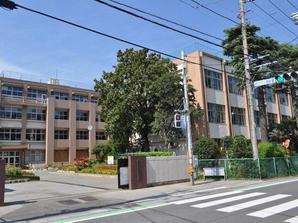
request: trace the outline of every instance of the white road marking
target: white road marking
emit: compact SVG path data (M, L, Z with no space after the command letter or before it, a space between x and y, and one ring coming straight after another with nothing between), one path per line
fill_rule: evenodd
M247 215L261 218L265 218L282 212L298 207L298 199L288 202L275 206L258 211L248 214Z
M223 204L230 202L231 202L248 198L259 196L264 194L266 193L254 192L256 193L251 193L238 196L231 197L218 200L207 202L199 204L193 205L190 207L199 208L204 208L218 205Z
M266 203L277 200L291 196L292 195L281 194L277 194L279 195L275 195L259 199L243 203L231 206L225 207L226 208L217 209L217 211L225 212L229 213L233 212L247 208L255 206Z
M285 222L290 223L298 223L298 216L295 217L287 220L285 220Z
M236 194L242 193L244 191L229 191L231 192L227 192L215 194L209 195L198 197L188 199L180 200L172 202L171 203L171 204L175 204L180 205L178 204L183 204L199 201L206 200L214 198L226 196Z
M172 196L176 197L177 195L177 197L187 195L193 194L206 192L218 190L223 189L224 189L228 188L224 186L222 187L213 188L209 189L199 190L190 192L184 193L173 194Z

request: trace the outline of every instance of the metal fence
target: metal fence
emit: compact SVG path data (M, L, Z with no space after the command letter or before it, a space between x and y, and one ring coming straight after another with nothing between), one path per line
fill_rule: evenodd
M204 167L205 168L209 167L213 168L218 167L224 168L226 178L235 179L242 179L246 178L255 179L268 178L284 176L289 176L298 174L298 157L276 157L272 158L258 159L255 160L251 158L239 159L204 159L198 160L198 172L202 172Z

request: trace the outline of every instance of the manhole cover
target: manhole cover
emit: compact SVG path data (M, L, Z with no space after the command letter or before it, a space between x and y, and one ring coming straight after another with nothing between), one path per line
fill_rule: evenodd
M60 201L57 201L60 203L64 205L73 205L81 203L80 202L72 200L64 200Z
M94 201L99 200L97 198L89 196L84 196L86 197L81 197L78 199L85 201Z

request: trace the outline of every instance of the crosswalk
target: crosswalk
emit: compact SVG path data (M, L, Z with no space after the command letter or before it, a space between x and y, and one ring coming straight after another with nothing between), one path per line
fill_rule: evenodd
M171 204L179 205L188 204L192 208L199 208L201 209L209 207L214 207L225 204L225 207L221 207L215 210L224 213L230 213L235 212L246 209L251 211L249 208L260 206L265 204L270 206L262 210L254 209L255 211L245 214L248 216L263 219L269 217L297 208L298 213L298 199L293 199L292 195L286 194L280 194L270 195L263 192L254 192L248 193L245 191L238 190L206 195L198 196L171 202ZM292 218L287 219L283 222L290 223L298 223L298 216L292 216ZM270 204L270 202L279 202L279 204ZM238 203L236 204L229 205L233 202ZM249 199L249 202L244 200Z

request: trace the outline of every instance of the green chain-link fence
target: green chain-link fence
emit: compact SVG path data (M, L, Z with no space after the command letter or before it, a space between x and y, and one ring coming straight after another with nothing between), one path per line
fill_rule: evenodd
M257 159L255 160L250 158L240 159L204 159L198 160L198 171L202 172L204 167L205 168L209 167L214 168L218 167L224 168L226 177L232 179L251 178L249 179L264 178L269 178L283 176L289 176L298 174L298 157L291 157L287 158L281 157L276 157L274 158Z

